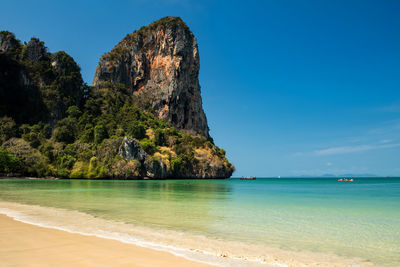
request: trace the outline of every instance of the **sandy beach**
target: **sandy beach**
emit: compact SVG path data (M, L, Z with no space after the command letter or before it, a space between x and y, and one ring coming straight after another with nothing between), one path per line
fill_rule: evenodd
M4 215L0 215L0 258L1 266L107 266L187 266L191 267L210 266L210 265L190 261L166 252L158 251L112 240L70 233L59 230L45 228L16 221L11 218Z

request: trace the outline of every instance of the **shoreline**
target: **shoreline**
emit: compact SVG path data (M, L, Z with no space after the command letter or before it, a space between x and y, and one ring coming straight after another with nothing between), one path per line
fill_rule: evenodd
M89 238L93 244L84 250L100 251L99 253L106 255L111 251L114 256L114 247L107 249L102 248L111 241L117 247L122 246L123 249L131 248L134 252L138 249L146 251L152 251L153 257L158 258L166 254L168 258L178 258L186 262L183 266L244 266L294 266L314 266L318 264L324 266L373 266L373 264L360 259L343 258L330 253L302 252L289 251L270 247L260 247L248 244L244 246L234 242L213 240L193 235L186 236L174 231L163 231L105 220L77 211L8 202L0 202L0 258L1 262L6 262L4 257L9 255L3 251L10 248L9 242L3 244L1 240L16 240L20 242L10 246L15 250L24 247L28 247L28 251L35 249L35 242L26 243L29 239L42 240L40 234L55 230L55 234L51 236L52 240L43 246L47 248L66 240L75 243L79 259L86 259L87 254L81 254L83 250L80 241L81 237ZM13 235L12 228L3 226L4 217L8 220L8 224L25 226ZM173 264L160 265L146 262L146 264L133 266L182 266ZM21 258L30 258L33 254L21 254L21 256L15 255L13 260ZM53 253L63 255L63 245L59 250ZM11 266L27 264L14 264L10 262ZM201 265L187 265L190 263L195 263ZM158 242L161 237L164 241L162 243ZM133 260L129 258L125 260Z
M189 260L185 258L163 251L142 247L132 244L123 243L119 241L93 236L88 236L80 234L67 232L62 230L48 228L18 221L4 214L0 214L0 259L3 266L50 266L55 264L60 265L91 266L95 265L130 266L144 267L147 266L178 266L200 267L213 266L208 264Z
M47 177L41 177L19 176L7 176L2 174L1 176L0 174L0 180L3 179L21 179L36 180L34 179L43 180L96 180L100 181L113 180L119 180L123 181L130 180L140 181L149 180L226 180L231 179L231 177L223 178L219 177L211 178L195 178L191 177L185 178L165 178L163 179L146 177L132 178L109 178L105 177L99 178L75 178L55 177L51 176Z

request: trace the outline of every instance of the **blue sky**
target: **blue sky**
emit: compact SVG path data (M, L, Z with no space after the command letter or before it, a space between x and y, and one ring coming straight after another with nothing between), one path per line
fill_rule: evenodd
M228 158L235 164L237 170L233 176L251 175L262 176L289 176L355 173L353 174L400 175L400 15L400 1L287 1L283 0L269 1L191 1L187 0L125 1L2 1L1 5L0 28L12 31L23 41L28 41L33 35L45 41L51 52L63 50L72 55L81 67L85 81L91 84L99 57L110 49L127 34L164 16L180 16L188 25L198 39L201 63L200 78L204 106L212 135L217 145L226 149Z

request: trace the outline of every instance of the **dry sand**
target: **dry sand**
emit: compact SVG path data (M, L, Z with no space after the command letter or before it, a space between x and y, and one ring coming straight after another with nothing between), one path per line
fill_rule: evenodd
M0 215L0 265L3 266L141 266L145 267L154 266L172 266L176 267L183 266L193 267L198 266L212 266L195 262L167 253L107 239L70 233L59 230L45 228L16 221L11 218L4 215Z

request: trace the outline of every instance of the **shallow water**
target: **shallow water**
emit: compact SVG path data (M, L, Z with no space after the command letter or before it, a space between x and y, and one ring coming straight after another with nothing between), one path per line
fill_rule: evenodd
M241 259L256 260L260 263L292 262L293 258L299 262L306 261L310 264L320 262L322 257L326 262L334 261L346 265L353 263L367 265L371 262L377 265L395 266L400 264L400 178L371 178L357 179L353 182L339 182L335 179L311 179L261 179L245 181L236 179L222 180L115 181L71 180L34 180L8 179L0 180L0 212L21 220L50 227L119 239L126 242L138 243L160 249L174 250L176 254L181 254L194 259L226 265L242 265ZM21 203L31 206L17 205L11 203ZM46 209L42 207L49 207L57 209Z

